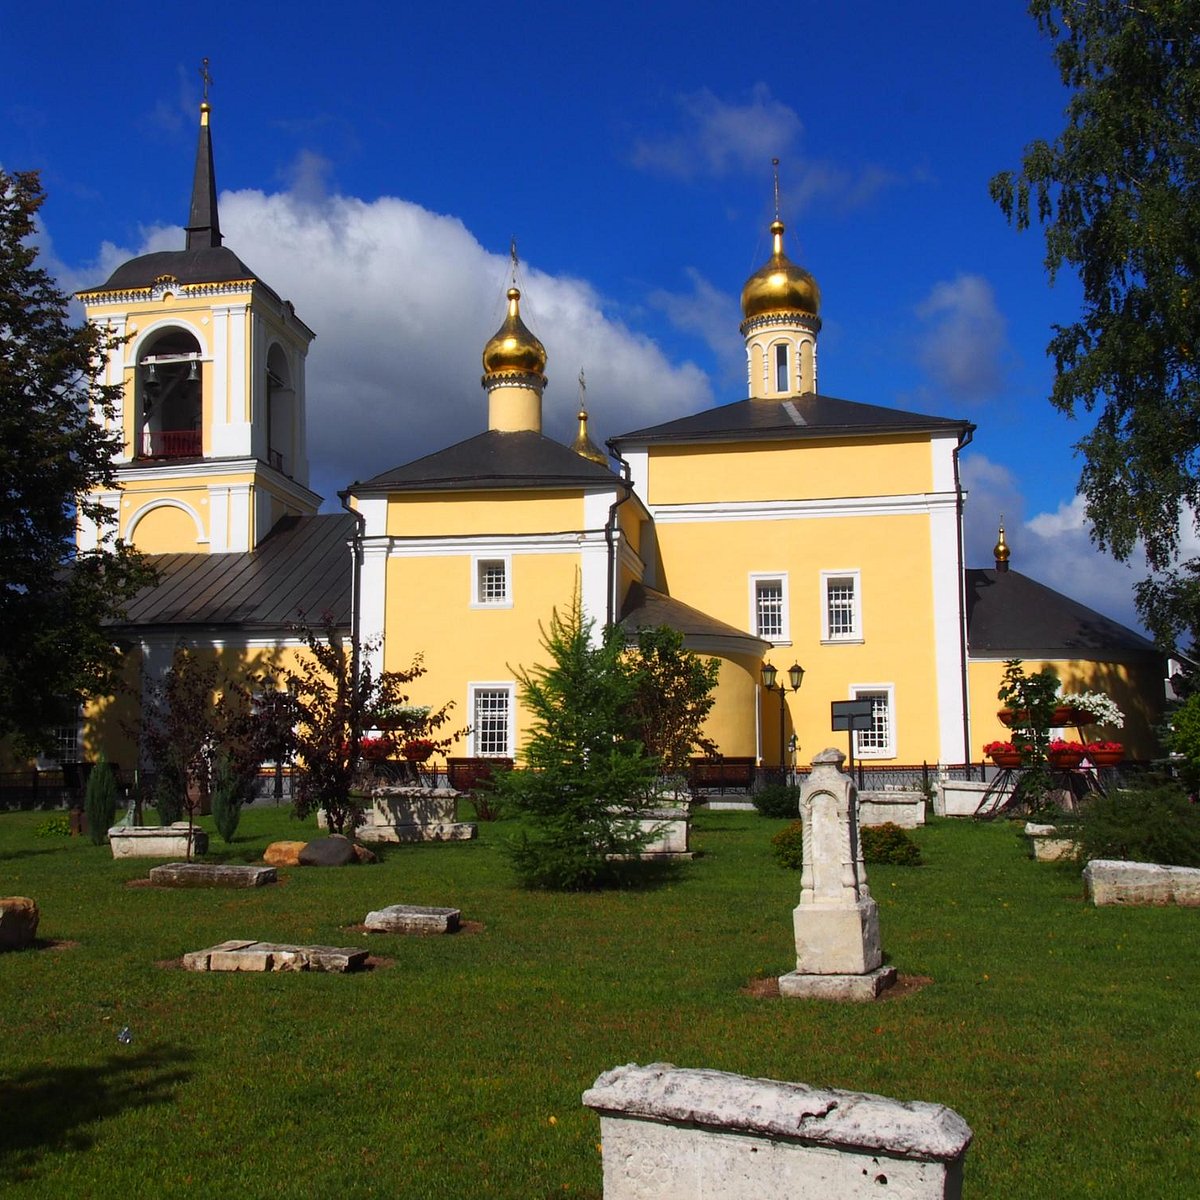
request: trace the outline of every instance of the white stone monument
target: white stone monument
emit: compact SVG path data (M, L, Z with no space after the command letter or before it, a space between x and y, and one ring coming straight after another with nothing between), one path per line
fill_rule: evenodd
M817 755L798 802L803 828L803 861L800 902L793 912L797 962L796 970L778 979L782 996L858 1001L874 999L895 980L895 968L883 966L877 907L868 887L859 834L857 790L851 777L840 770L846 756L832 747Z

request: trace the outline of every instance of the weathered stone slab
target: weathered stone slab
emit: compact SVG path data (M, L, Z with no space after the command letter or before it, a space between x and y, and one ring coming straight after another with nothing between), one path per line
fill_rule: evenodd
M445 934L459 930L461 914L459 909L396 904L368 913L364 924L370 931L430 934Z
M40 915L36 902L32 898L12 896L0 898L0 951L24 949L32 945L36 938Z
M359 969L366 964L368 953L365 949L294 945L242 940L230 940L208 949L185 954L182 961L185 969L193 971L234 972L305 971L343 973Z
M180 887L251 888L277 882L277 874L274 866L230 865L199 863L172 863L152 868L149 874L150 881L157 886Z
M310 841L298 854L299 865L308 866L337 867L357 863L352 842L343 837L331 836Z
M953 780L939 780L937 795L934 804L935 814L941 816L973 817L984 799L989 784L981 781Z
M477 825L456 820L459 793L450 788L432 788L412 786L382 786L371 793L370 803L364 810L364 822L355 833L362 842L403 843L470 840L477 836Z
M1157 906L1161 905L1200 906L1200 869L1112 860L1092 860L1087 863L1083 875L1086 896L1097 906L1118 905Z
M959 1115L941 1105L891 1100L886 1097L658 1064L643 1067L632 1064L601 1074L582 1102L600 1114L605 1200L746 1200L786 1196L791 1200L854 1200L889 1196L911 1200L957 1200L961 1195L963 1159L973 1134Z
M264 853L263 858L265 863L274 867L294 867L299 865L299 855L308 843L304 841L278 841L270 844Z
M894 967L882 966L872 971L859 974L817 974L793 972L777 978L781 997L817 999L845 1002L867 1002L875 1000L896 981L897 973Z
M113 858L151 857L156 858L186 858L188 854L188 822L178 822L169 826L115 826L109 829L108 835ZM209 839L207 831L193 826L191 854L202 855L208 853Z
M1061 836L1056 826L1027 822L1024 827L1024 833L1029 839L1034 859L1040 862L1052 862L1061 861L1073 857L1077 850L1077 844L1073 839Z
M924 825L926 818L926 799L923 793L909 790L874 790L859 792L859 828L892 823L902 828L916 828Z

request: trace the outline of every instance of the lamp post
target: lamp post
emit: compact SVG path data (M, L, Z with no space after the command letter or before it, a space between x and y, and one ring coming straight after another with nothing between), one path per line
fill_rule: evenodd
M786 770L785 754L787 749L784 739L786 702L786 695L788 691L796 692L800 689L805 671L798 663L794 663L787 672L790 685L778 680L778 670L768 662L761 667L762 685L769 691L778 691L780 696L780 724L779 747L781 776Z

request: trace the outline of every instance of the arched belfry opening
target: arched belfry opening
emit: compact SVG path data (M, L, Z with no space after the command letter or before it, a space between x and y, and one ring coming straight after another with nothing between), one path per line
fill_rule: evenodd
M147 340L139 351L136 369L136 382L139 430L137 457L147 459L175 459L201 457L203 453L203 369L201 346L188 330L169 328Z
M296 457L297 401L289 359L283 347L277 343L272 345L267 356L266 383L267 460L269 465L289 477L294 477Z

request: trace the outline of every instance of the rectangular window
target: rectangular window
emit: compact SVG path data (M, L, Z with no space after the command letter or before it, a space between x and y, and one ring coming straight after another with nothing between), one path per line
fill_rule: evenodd
M823 616L822 640L828 642L861 642L863 638L860 603L859 573L855 571L832 572L826 571L821 573Z
M472 596L472 607L512 607L512 600L510 574L511 562L506 556L492 558L474 558L473 563Z
M512 757L513 738L512 733L513 703L513 691L511 685L490 685L472 687L472 719L471 754L475 757Z
M750 594L751 605L750 628L759 637L777 644L789 641L787 578L785 574L753 574L750 580L751 587Z
M890 684L877 687L856 687L851 689L851 699L870 700L872 707L872 728L855 733L857 756L864 759L895 757L895 734L893 704L893 689Z
M790 392L788 360L788 347L784 344L777 344L775 348L776 391L785 394Z

